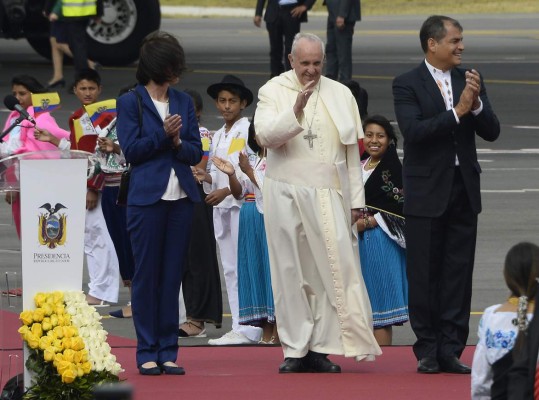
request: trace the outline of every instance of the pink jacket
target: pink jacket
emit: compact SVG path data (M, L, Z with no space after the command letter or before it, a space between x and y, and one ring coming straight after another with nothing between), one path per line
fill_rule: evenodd
M54 150L58 148L49 142L43 142L39 141L34 138L34 128L29 121L24 120L21 124L21 132L20 137L21 143L21 147L15 151L15 154L46 150ZM69 141L69 132L59 127L53 117L47 112L41 114L35 119L37 128L46 130L60 139L65 138ZM12 119L18 117L19 113L16 111L12 111L9 115L5 124L4 129L7 129L10 125ZM34 118L34 110L31 105L26 111Z

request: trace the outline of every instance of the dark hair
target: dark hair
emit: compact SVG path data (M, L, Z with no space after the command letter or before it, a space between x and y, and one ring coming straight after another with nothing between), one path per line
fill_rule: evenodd
M519 298L519 304L517 314L517 321L519 332L514 348L519 351L524 342L527 331L527 314L529 301L534 300L537 292L538 284L537 279L539 276L539 247L532 243L526 242L522 242L513 246L508 252L505 259L504 268L504 276L507 286L511 291L511 295Z
M183 91L191 97L194 104L195 112L202 112L203 108L203 101L202 97L198 91L191 89L186 89Z
M77 86L77 84L83 80L85 80L96 83L99 86L101 86L101 78L100 74L96 70L88 68L78 71L75 75L73 86L73 87Z
M150 80L160 85L180 77L186 68L184 50L175 37L170 34L164 32L156 31L146 36L141 44L138 67L136 73L136 79L141 85L146 85Z
M258 154L262 148L261 147L256 140L256 134L254 124L254 114L251 120L248 131L248 141L247 141L249 148L253 150L254 152Z
M444 24L447 22L451 23L451 24L462 32L463 28L458 21L452 18L446 16L436 15L432 15L424 21L420 30L420 34L419 34L421 46L424 52L427 53L428 47L428 39L433 38L437 43L441 40L446 36L447 32Z
M375 124L381 126L384 130L386 134L396 147L398 140L395 132L393 127L387 118L383 116L379 115L373 115L367 117L363 122L363 127L364 131L369 124Z
M344 85L348 87L352 93L357 103L361 119L367 118L368 113L367 108L368 110L368 93L358 82L354 80L349 80L351 81L344 82Z
M23 86L32 93L44 93L46 89L37 79L29 75L22 74L13 77L11 81L12 86L15 85L19 85Z

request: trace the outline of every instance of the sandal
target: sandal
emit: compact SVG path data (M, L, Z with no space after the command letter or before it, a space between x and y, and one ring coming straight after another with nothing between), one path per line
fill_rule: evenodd
M178 331L178 336L181 338L203 338L207 336L206 331L204 326L204 322L197 322L202 325L199 325L191 320L186 321L188 322L183 323L180 327Z

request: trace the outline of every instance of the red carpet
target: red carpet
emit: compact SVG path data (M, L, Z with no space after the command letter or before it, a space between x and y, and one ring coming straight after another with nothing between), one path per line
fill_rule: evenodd
M277 369L282 360L282 350L278 347L251 346L247 347L188 347L180 348L178 361L186 370L186 376L169 376L147 377L139 375L135 363L134 340L110 336L109 341L115 354L126 371L120 377L131 383L135 391L134 400L180 399L199 400L233 400L254 399L258 400L317 399L372 399L457 400L470 398L470 377L448 374L422 375L415 373L416 363L410 346L388 347L383 348L384 354L374 362L358 363L337 355L330 358L342 366L343 374L306 374L278 375ZM1 351L0 364L3 368L2 388L7 378L8 354L21 354L20 348L21 344L17 334L7 334L5 325L0 340ZM3 312L4 322L16 332L17 316ZM462 356L463 362L471 363L474 347L468 347Z

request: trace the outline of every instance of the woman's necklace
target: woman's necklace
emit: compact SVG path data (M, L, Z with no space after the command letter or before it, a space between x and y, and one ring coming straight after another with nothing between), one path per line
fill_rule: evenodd
M367 164L367 169L372 169L376 167L380 162L382 160L375 161L377 162L372 162L372 158L369 158L369 160Z

